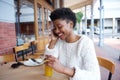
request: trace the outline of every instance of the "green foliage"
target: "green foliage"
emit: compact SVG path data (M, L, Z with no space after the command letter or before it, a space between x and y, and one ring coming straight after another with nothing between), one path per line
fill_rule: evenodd
M80 23L83 16L83 13L82 12L78 12L74 15L76 15L77 21L79 23Z
M74 30L77 30L77 27L75 25Z

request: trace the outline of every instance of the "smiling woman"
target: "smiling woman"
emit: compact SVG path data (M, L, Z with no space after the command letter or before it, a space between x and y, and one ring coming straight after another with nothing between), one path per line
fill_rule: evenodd
M76 22L76 18L75 13L70 10L72 9L66 8L58 8L51 13L50 17L53 23L54 27L52 31L58 36L55 36L52 32L51 35L51 39L50 43L46 46L45 55L46 55L46 59L49 60L47 64L47 65L51 67L56 71L58 72L66 75L69 76L70 80L86 80L90 79L95 80L100 80L100 72L98 63L94 47L92 40L85 36L81 35L81 36L74 33L73 29L75 26Z

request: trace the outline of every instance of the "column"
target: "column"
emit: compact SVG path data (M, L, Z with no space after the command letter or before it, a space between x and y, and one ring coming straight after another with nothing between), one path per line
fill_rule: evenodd
M104 38L103 33L103 5L102 0L100 0L100 9L99 7L100 15L100 29L99 42L99 46L102 47L103 45L103 36Z
M17 4L16 8L17 10L15 15L16 19L16 35L19 36L20 36L21 31L20 28L20 13L21 15L20 10L20 0L17 0Z
M94 17L93 12L93 4L91 4L91 25L90 32L92 41L94 37L94 20L93 15Z
M113 16L113 23L112 32L114 36L115 33L115 18Z
M60 1L59 0L55 0L55 9L58 8L60 8Z
M45 23L45 15L44 10L45 10L43 6L42 7L42 13L41 11L42 15L42 35L44 35L44 31Z
M34 0L34 19L35 23L34 21L35 31L35 39L38 40L38 22L37 9L37 0Z
M64 1L62 0L60 0L60 6L61 8L64 7Z
M79 30L78 34L82 34L82 19L81 22L79 24Z
M86 9L86 5L85 8L85 27L84 25L85 29L84 27L85 33L86 36L87 34L87 16L86 11L87 13Z

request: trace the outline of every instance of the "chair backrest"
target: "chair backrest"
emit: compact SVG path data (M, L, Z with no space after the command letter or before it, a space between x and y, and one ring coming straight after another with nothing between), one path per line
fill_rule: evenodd
M15 58L16 62L18 62L18 58L19 54L18 54L19 52L21 56L22 54L22 58L24 61L25 57L24 59L25 50L29 49L30 43L24 43L23 45L14 47L13 50L15 54Z
M21 45L22 46L18 46L14 47L14 53L17 54L17 52L24 50L23 46Z
M18 55L17 57L18 53L19 52L20 52L21 50L23 56L23 51L24 49L24 48L21 44L21 46L17 46L13 48L13 49L15 56L15 61L18 62ZM24 60L24 56L21 57L23 57Z
M114 74L115 68L115 64L111 61L102 57L97 57L100 67L101 66L107 69L109 72L108 80L111 80L112 74Z
M29 48L30 47L30 43L25 43L22 45L24 50Z

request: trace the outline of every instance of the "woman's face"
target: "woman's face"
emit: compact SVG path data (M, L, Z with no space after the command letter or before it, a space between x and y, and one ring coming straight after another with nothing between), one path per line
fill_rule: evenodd
M72 33L73 27L73 22L71 21L64 20L60 19L56 19L54 22L53 20L54 28L53 30L55 34L57 34L58 37L63 40L67 40Z

